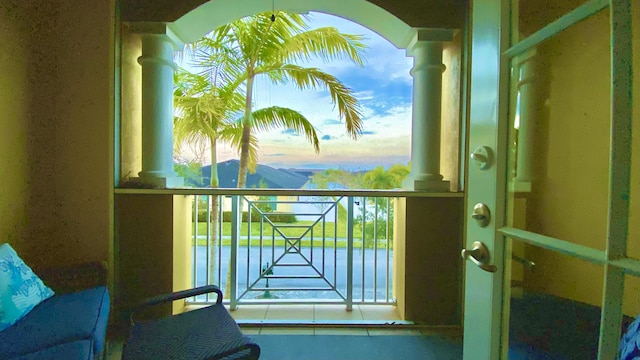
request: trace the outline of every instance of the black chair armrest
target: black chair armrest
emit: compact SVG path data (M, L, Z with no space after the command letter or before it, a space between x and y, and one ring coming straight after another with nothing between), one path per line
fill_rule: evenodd
M223 299L222 291L215 285L208 285L190 289L151 297L144 300L132 308L130 312L130 319L133 324L133 317L136 312L143 310L152 306L164 303L199 295L215 292L217 295L216 304L221 304Z

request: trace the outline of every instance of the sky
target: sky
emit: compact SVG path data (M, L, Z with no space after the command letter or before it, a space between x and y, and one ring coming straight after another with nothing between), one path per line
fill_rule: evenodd
M277 105L299 111L315 126L320 142L320 153L316 153L305 137L285 130L256 133L260 148L259 163L279 168L310 168L315 169L336 168L354 171L371 169L382 164L385 168L397 163L407 164L410 158L412 80L410 73L412 59L406 56L405 50L397 48L375 32L350 21L334 16L313 12L308 23L312 27L334 26L344 33L364 35L364 42L367 46L365 67L360 67L347 60L324 63L320 60L300 65L317 67L335 76L353 91L362 106L363 133L356 141L346 135L346 127L333 106L328 91L300 91L292 85L274 85L264 77L256 77L254 92L254 109ZM225 144L218 144L218 162L240 157L236 150Z

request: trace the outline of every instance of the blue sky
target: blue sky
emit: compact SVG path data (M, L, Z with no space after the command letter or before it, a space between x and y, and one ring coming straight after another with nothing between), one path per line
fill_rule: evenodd
M327 64L320 61L314 61L306 65L318 67L334 75L353 90L363 109L363 134L355 141L346 135L344 126L332 104L327 91L300 91L289 85L273 85L265 78L256 78L254 96L256 109L273 105L289 107L300 112L315 125L320 139L320 153L316 154L305 138L286 131L280 130L256 134L260 143L260 163L276 167L315 168L339 168L353 170L370 169L379 165L387 167L395 163L408 163L410 155L410 147L412 79L409 73L413 59L406 57L405 50L400 50L379 35L355 23L338 17L313 12L309 23L311 27L334 26L344 33L363 35L368 48L366 52L367 64L362 68L348 61L337 61ZM238 157L237 151L224 144L218 146L218 162Z

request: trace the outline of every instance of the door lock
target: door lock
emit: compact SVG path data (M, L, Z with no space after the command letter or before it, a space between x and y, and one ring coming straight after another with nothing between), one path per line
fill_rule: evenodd
M485 244L479 241L475 241L472 245L473 246L471 250L463 249L461 253L462 258L466 260L470 260L481 269L488 272L492 273L497 271L497 266L489 264L490 260L490 254L488 249Z
M480 227L487 227L490 222L491 218L491 214L489 209L487 205L483 203L477 203L474 207L471 216L474 220L475 219Z
M474 161L476 167L481 170L485 170L489 168L492 162L493 157L491 148L485 146L481 146L472 151L474 152L470 154L470 158Z

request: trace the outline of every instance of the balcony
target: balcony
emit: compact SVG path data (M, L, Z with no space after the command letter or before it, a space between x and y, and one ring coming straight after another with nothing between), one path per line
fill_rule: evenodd
M215 284L222 287L228 307L239 312L254 306L297 309L341 308L345 311L376 307L394 307L401 320L430 325L459 325L461 316L461 263L459 254L462 238L463 195L459 193L420 193L408 191L229 189L118 189L115 196L116 222L117 285L116 296L119 305L125 307L145 297L204 284ZM197 306L209 302L205 296L159 310L164 313L184 311L185 306Z
M394 198L383 196L246 196L200 195L193 198L193 220L192 241L192 286L214 284L227 290L229 306L234 310L240 304L344 304L349 311L355 304L393 304L393 248ZM209 301L205 296L191 301L198 304Z

